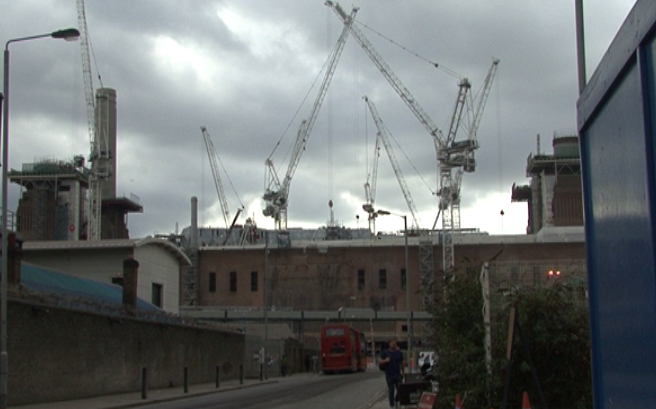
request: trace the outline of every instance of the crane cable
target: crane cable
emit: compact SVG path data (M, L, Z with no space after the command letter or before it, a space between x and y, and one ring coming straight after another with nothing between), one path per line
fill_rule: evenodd
M334 165L333 158L333 144L334 144L332 123L333 113L333 108L332 87L327 90L326 100L327 133L328 157L328 193L330 206L332 212L332 199L334 191L333 188ZM330 40L332 37L332 33L330 21L330 11L326 8L326 48L330 50ZM332 223L332 216L331 221Z
M226 168L217 152L215 150L215 155L219 162L228 181L235 195L240 204L242 209L246 208L245 207L239 196L233 183L228 173Z
M422 60L426 62L449 75L459 79L465 77L456 71L429 59L401 44L388 37L374 29L363 23L359 21L354 22L363 27L389 42L394 45Z
M101 88L104 88L99 68L95 54L95 52L87 29L87 40L91 53L92 58L98 75L98 78L100 85Z
M307 100L312 90L313 90L321 75L326 69L331 57L334 54L335 50L334 48L333 50L328 56L322 67L319 71L300 104L276 143L272 151L268 157L270 160L274 154L299 114L299 113ZM287 152L284 157L285 159L293 147L290 146ZM335 45L336 48L339 45Z
M411 166L414 170L417 175L426 186L433 196L437 194L430 186L421 173L420 173L415 165L410 158L403 149L401 145L389 130L386 125L382 125L388 130L388 134Z

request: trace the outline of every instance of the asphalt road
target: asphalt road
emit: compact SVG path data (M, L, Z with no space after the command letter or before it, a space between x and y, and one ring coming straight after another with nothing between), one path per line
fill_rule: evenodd
M178 401L149 405L146 408L165 409L303 409L307 408L318 409L366 409L375 401L380 399L385 388L384 376L378 371L371 370L364 373L337 375L302 376L283 378L277 383L239 390L190 398Z

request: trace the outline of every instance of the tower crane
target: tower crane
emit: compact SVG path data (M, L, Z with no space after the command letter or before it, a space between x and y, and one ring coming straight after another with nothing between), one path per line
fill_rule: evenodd
M440 205L433 229L442 213L443 229L452 225L454 230L458 230L460 226L460 191L463 172L474 172L476 164L474 152L478 147L477 132L499 62L500 61L494 58L483 82L480 93L473 100L468 92L472 86L466 78L459 83L459 93L450 123L449 134L456 135L463 120L467 119L466 127L467 137L463 140L454 142L446 152L446 160L440 162Z
M359 9L354 8L350 15L345 15L343 22L344 26L336 44L329 57L325 74L308 118L301 122L292 151L287 171L281 182L275 169L272 157L274 152L265 160L266 180L266 188L263 197L265 204L263 215L273 217L277 229L287 229L287 213L289 192L291 181L300 161L302 155L313 128L321 106L326 94L349 33L349 30Z
M243 211L244 207L240 201L241 206L238 210L232 222L230 224L230 214L222 180L220 174L219 164L221 161L211 139L210 135L205 126L200 127L202 133L209 160L215 186L220 203L222 214L227 231L225 239L222 244L226 244L241 212Z
M92 162L89 184L89 194L88 203L89 209L87 231L87 240L101 240L102 201L102 183L112 174L108 136L108 121L97 121L95 117L95 108L94 91L90 59L90 53L88 33L84 0L76 0L77 16L80 34L81 56L88 127L91 148L89 161Z
M372 168L371 172L367 175L367 179L364 185L366 202L362 207L364 211L368 213L369 230L372 234L375 233L375 220L377 216L374 207L376 194L378 166L380 154L380 138L377 133L375 144L374 154Z
M419 230L421 229L421 225L417 210L408 187L397 160L392 146L390 140L387 129L384 124L373 102L369 98L365 96L364 99L367 105L378 130L378 134L377 135L383 143L397 179L408 207L412 216L414 226Z
M494 59L485 81L484 91L475 108L467 109L468 114L473 112L473 117L466 140L456 141L458 128L461 123L465 106L472 106L471 98L467 96L470 88L469 80L463 79L459 85L459 92L449 130L446 136L437 127L412 94L395 74L359 28L354 24L350 24L351 33L377 68L432 137L435 147L440 170L440 186L439 193L440 197L438 215L442 213L443 255L443 268L447 271L452 270L454 266L454 251L452 239L452 232L454 228L453 217L453 206L455 202L459 227L459 183L455 184L452 170L456 168L469 172L475 171L475 162L474 151L479 148L476 136L476 130L499 60ZM343 22L347 20L347 15L338 3L329 0L324 3L331 8Z
M222 214L226 228L230 227L229 224L230 215L225 193L219 169L219 158L208 131L204 125L200 127L205 145L212 173L215 186L220 203Z

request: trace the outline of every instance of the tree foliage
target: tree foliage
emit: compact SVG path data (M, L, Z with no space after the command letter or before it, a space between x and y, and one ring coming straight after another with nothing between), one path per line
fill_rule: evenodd
M557 283L547 288L534 288L517 290L504 297L494 297L502 304L495 307L497 314L492 316L493 338L493 356L492 375L488 377L485 364L484 333L481 286L479 280L480 266L468 266L445 278L444 292L435 314L439 361L437 371L440 384L439 408L452 408L457 393L466 398L465 407L501 407L507 367L511 370L508 408L521 407L522 391L528 391L533 409L541 408L536 385L531 374L531 366L523 348L523 342L527 346L545 397L549 409L570 408L581 409L592 408L591 377L588 313L586 308L573 300L571 287L564 283ZM516 307L524 338L516 337L513 359L510 366L506 365L506 352L509 316L511 307Z
M557 283L549 288L540 288L522 291L511 298L518 311L518 317L523 335L515 344L515 355L511 367L511 380L510 397L512 397L510 408L514 404L521 405L521 392L527 390L534 408L539 407L538 393L536 385L531 376L529 362L523 351L523 343L527 346L549 409L569 408L578 409L592 408L592 390L588 310L572 300L572 288L562 283Z

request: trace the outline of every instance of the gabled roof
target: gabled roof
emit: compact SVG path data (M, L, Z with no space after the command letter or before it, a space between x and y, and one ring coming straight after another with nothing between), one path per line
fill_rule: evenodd
M92 240L68 241L24 241L22 250L94 250L125 248L136 248L153 245L161 247L173 255L179 262L181 266L190 266L192 263L185 253L178 247L169 241L155 238L147 238L138 239L124 239L104 240L90 241Z

